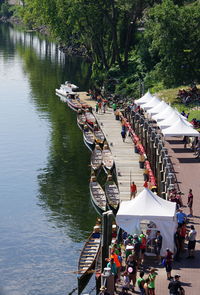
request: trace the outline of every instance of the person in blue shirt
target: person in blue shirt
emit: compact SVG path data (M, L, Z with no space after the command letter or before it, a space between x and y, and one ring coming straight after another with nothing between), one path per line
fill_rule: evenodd
M179 210L176 214L179 227L180 226L181 226L185 223L187 219L187 215L181 210L183 209L179 209Z

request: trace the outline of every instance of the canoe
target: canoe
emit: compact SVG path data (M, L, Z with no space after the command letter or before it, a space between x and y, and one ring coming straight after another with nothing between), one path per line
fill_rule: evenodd
M95 177L91 177L90 183L89 186L90 191L91 199L97 212L101 215L102 213L106 211L107 207L107 203L105 193L100 184L96 181Z
M113 212L116 213L118 209L120 201L119 192L119 190L116 184L112 179L112 177L108 177L108 179L105 184L105 192L108 203L108 205Z
M103 145L104 141L105 141L105 137L102 131L100 130L102 129L96 129L98 130L94 130L94 132L95 140L98 144Z
M102 160L106 173L108 169L109 170L111 171L114 165L114 162L112 154L108 146L106 144L103 148L102 154L102 158L103 158Z
M101 286L101 281L102 275L101 277L102 271L101 273L102 269L102 250L100 247L98 254L96 258L95 267L95 272L96 286L97 294L99 294L99 290Z
M91 168L95 171L96 171L101 167L102 163L102 151L99 145L96 145L92 153L91 158Z
M82 109L82 105L79 103L81 102L79 102L75 99L67 98L67 103L69 107L73 110L77 112L77 111Z
M87 284L93 273L94 268L95 266L96 258L98 254L100 247L101 238L100 234L96 235L97 234L93 232L89 237L84 246L82 250L79 258L78 267L78 294L80 294L83 290Z
M87 129L83 129L83 137L85 145L88 147L91 152L94 149L95 145L95 139L94 134L89 128Z
M82 130L84 126L86 123L86 118L84 114L82 113L78 113L77 116L77 124L81 130Z
M90 112L86 110L85 113L87 124L91 127L93 127L96 122L96 120L93 114Z

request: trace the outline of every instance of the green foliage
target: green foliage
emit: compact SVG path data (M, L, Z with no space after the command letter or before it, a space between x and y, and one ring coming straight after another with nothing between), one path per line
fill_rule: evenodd
M154 63L154 67L153 69L154 75L157 79L162 81L165 86L172 86L189 83L192 81L200 78L200 71L197 65L200 65L200 58L198 45L200 40L200 29L199 25L200 13L200 3L197 1L190 5L185 5L180 7L174 4L172 0L164 0L161 5L157 5L149 11L146 24L145 25L145 32L144 36L147 41L148 39L148 45L147 50L151 57Z
M144 81L145 89L149 88L157 91L163 88L190 83L192 80L199 81L200 77L200 50L199 46L200 42L200 28L199 24L200 14L200 1L158 0L65 0L25 0L25 5L16 9L17 13L24 21L29 28L33 28L42 25L47 26L52 34L63 45L73 46L77 44L86 48L92 60L92 79L95 84L105 84L110 85L107 81L117 79L117 82L113 82L111 88L121 93L127 92L129 94L138 92L140 81Z
M1 16L6 17L10 17L11 15L10 7L7 2L2 2L4 3L0 3L0 17L3 17Z

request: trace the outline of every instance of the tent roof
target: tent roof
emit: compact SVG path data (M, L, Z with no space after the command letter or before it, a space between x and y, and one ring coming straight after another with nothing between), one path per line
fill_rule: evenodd
M193 129L192 127L185 123L185 121L183 119L179 118L173 125L167 128L162 130L162 132L165 137L172 136L199 136L200 134L197 130Z
M170 219L174 217L176 210L176 205L174 202L170 202L163 199L158 196L145 187L143 191L132 200L130 201L122 201L119 208L117 215L119 217L120 215L124 215L128 217L135 216L143 218L158 218L162 217L163 219L166 218L170 218Z
M147 113L151 114L151 115L159 113L166 109L166 107L169 105L163 101L160 101L157 105L152 108L148 110L147 109Z
M160 99L155 96L150 100L150 101L146 103L141 106L144 110L147 110L152 108L158 105L161 101Z
M168 117L163 120L162 120L158 122L157 121L157 125L161 128L166 128L172 126L180 117L178 113L174 110L175 111L172 111Z
M165 109L159 113L155 115L152 116L153 119L157 121L163 120L169 117L174 110L170 105L167 105Z
M149 91L146 93L146 94L139 99L134 101L135 104L138 105L139 105L149 102L153 97Z
M172 126L174 124L180 119L187 125L191 127L192 127L192 124L186 120L182 118L181 114L175 111L171 113L172 114L168 116L170 117L164 119L164 120L157 122L157 125L162 129Z

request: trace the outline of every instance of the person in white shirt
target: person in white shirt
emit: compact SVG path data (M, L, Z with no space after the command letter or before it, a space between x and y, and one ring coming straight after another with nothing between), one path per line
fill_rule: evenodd
M186 258L194 258L194 253L196 242L196 237L197 233L194 227L194 225L191 225L190 229L191 228L187 236L188 242L188 257Z

